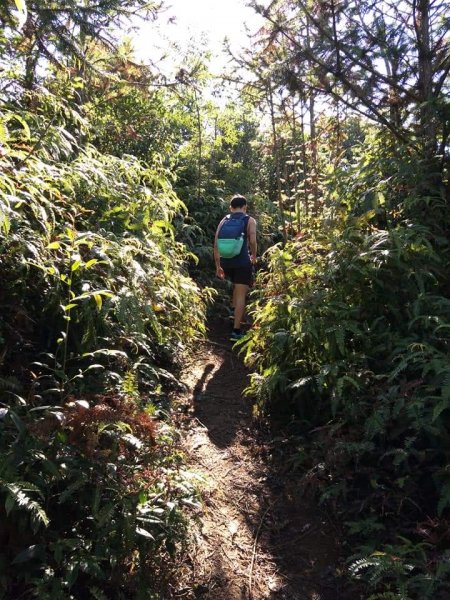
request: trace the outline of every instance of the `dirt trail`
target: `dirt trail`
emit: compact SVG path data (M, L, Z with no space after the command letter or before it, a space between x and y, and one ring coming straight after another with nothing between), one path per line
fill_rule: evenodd
M301 600L341 600L345 597L339 586L336 572L338 545L336 533L326 523L317 509L301 497L294 478L266 458L270 446L262 441L256 442L253 428L251 401L241 395L248 382L248 373L228 340L227 325L222 322L211 331L210 339L199 348L193 363L187 367L184 380L190 390L181 409L185 412L183 443L190 462L190 467L204 478L203 510L194 532L195 543L181 574L183 585L176 594L177 598L200 598L204 600L256 600L270 599Z

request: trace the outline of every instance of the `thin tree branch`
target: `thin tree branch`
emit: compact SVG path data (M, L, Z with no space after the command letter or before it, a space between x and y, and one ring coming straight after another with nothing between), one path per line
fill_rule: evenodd
M296 46L312 64L319 66L327 72L331 74L354 94L366 107L369 110L377 117L377 121L387 127L395 137L407 145L411 145L411 142L406 135L406 133L393 126L380 112L376 107L358 87L354 84L341 72L339 73L329 65L320 60L313 52L303 47L288 33L277 23L270 18L265 17L278 27L278 31ZM326 93L330 93L335 96L331 88L326 90ZM350 103L344 102L350 107L353 107Z

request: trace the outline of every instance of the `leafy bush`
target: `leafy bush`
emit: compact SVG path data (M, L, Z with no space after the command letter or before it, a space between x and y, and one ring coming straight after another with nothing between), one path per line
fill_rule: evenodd
M156 156L149 166L130 156L120 158L104 155L86 145L82 150L69 132L50 118L42 139L42 124L24 111L18 116L12 112L3 117L0 192L1 361L0 366L0 596L45 598L122 597L164 589L170 561L184 541L185 527L182 504L192 505L195 495L191 479L181 469L181 458L174 433L166 424L158 424L150 414L162 414L161 405L169 389L180 387L176 375L184 349L202 332L207 289L202 294L185 270L191 255L175 238L172 220L186 209L171 188L169 175Z
M396 593L400 581L399 594L391 597L442 598L447 588L448 554L441 538L434 541L418 525L428 515L444 530L450 502L448 421L450 412L450 362L449 358L450 302L447 297L448 244L437 229L404 220L386 230L375 227L376 211L370 211L364 215L348 218L340 231L337 220L308 231L302 239L270 250L268 272L260 276L260 292L255 292L254 306L255 326L246 348L246 361L257 369L250 390L258 395L259 409L275 418L292 420L301 439L299 453L305 486L315 490L335 509L346 512L350 530L364 545L352 564L353 574L371 575L365 579L376 592Z
M185 521L181 510L183 503L195 503L195 493L191 482L180 469L180 456L174 444L173 434L167 426L159 425L126 396L95 397L92 402L71 400L61 407L32 407L20 398L1 410L0 512L1 568L0 589L3 596L16 597L28 589L27 597L52 598L79 598L100 589L107 594L109 590L116 598L124 597L140 585L156 590L161 584L161 567L168 557L173 556L185 533Z
M24 354L33 357L37 351L45 351L53 369L64 383L85 366L89 353L97 362L102 349L126 352L135 357L146 356L148 364L168 363L182 340L189 340L203 328L203 303L197 287L184 273L184 265L189 257L183 246L175 241L170 220L184 207L174 194L161 164L147 167L132 157L118 158L100 155L95 149L77 150L77 156L69 163L47 162L36 156L29 157L21 169L15 169L16 161L25 154L7 145L2 166L7 175L0 183L0 196L2 200L3 232L0 238L2 253L0 272L2 279L1 302L4 308L0 331L5 344L4 363L11 365L19 355L22 369Z

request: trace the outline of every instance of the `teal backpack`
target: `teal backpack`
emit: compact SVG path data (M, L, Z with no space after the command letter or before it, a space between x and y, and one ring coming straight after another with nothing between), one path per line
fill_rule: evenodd
M249 217L243 212L241 218L232 218L230 213L227 215L218 233L217 244L218 251L221 258L233 258L239 255L243 246L245 238L245 229L247 225Z

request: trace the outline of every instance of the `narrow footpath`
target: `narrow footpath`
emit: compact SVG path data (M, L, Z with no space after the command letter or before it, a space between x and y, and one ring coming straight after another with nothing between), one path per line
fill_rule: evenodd
M186 367L183 379L189 390L180 407L184 449L188 457L189 467L204 479L202 510L193 529L194 543L180 570L178 590L174 590L174 598L213 600L348 600L339 583L338 570L339 544L337 531L329 525L312 500L305 500L296 481L282 461L271 459L272 443L259 432L252 419L252 400L242 395L248 381L248 373L236 351L228 340L228 325L223 321L214 324L208 340L200 346L192 363Z

